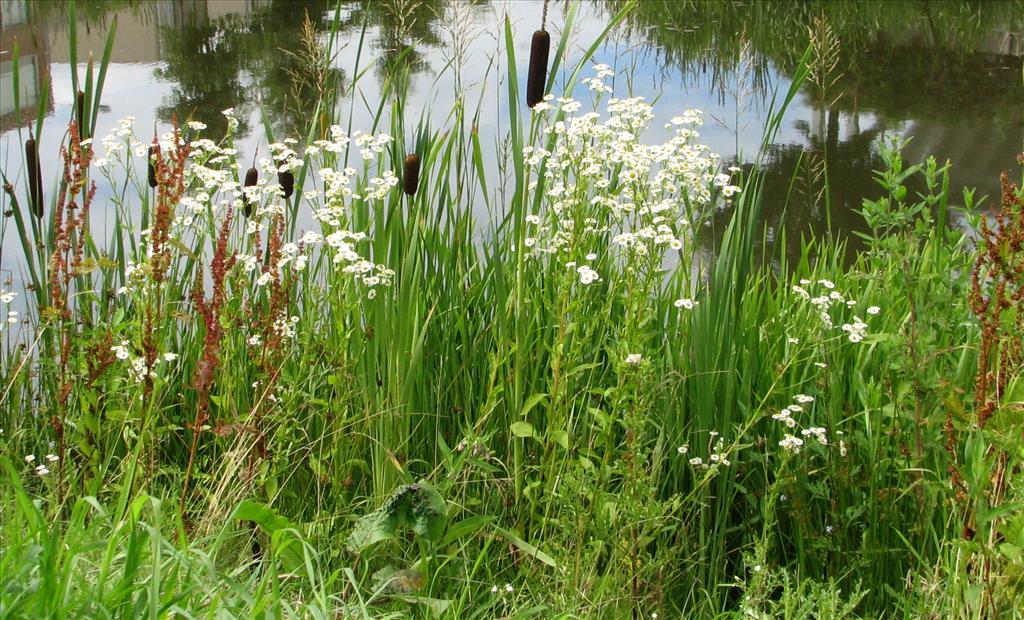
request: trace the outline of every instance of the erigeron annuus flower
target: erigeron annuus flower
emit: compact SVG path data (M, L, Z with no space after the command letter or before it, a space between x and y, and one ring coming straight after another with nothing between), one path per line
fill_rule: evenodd
M576 270L579 274L580 282L585 285L600 280L599 274L588 266L584 265L577 268Z
M784 449L793 453L799 453L804 442L800 439L790 434L786 434L784 438L778 445Z
M699 303L689 298L682 298L674 301L673 304L676 308L684 308L689 310L693 308Z
M793 429L796 425L796 421L791 417L791 413L787 408L781 411L772 415L772 419L782 422L788 427Z
M123 339L120 344L110 348L115 354L116 358L119 360L126 360L130 355L128 348L129 341Z
M881 309L877 306L869 306L871 307L867 308L866 313L870 315L875 315L879 314L880 310Z
M856 343L862 341L866 333L867 324L862 321L859 317L854 316L853 319L854 319L853 323L842 324L842 330L848 332L848 341Z
M823 445L828 445L826 433L827 433L826 429L821 427L810 427L801 431L801 435L808 437L814 437L817 441Z
M638 353L633 353L626 356L625 361L627 364L634 365L638 365L642 360L642 355Z

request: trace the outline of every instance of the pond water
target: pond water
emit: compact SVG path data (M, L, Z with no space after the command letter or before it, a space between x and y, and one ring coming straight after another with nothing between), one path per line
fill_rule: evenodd
M825 44L818 85L807 84L786 115L770 161L765 217L773 233L783 228L792 236L826 227L825 196L812 164L828 158L832 227L843 232L859 228L861 199L879 194L870 172L879 166L878 143L888 131L913 138L905 153L913 161L931 154L953 161L952 186L976 186L979 195L997 196L999 171L1014 170L1024 137L1024 1L932 2L915 0L853 1L644 0L625 22L611 32L593 60L614 67L616 95L641 95L656 101L652 140L657 140L662 122L686 109L699 108L707 114L700 138L727 160L751 160L758 149L772 91L784 92L812 33ZM334 14L335 3L318 0L114 0L78 3L78 71L84 76L87 55L101 56L108 27L117 19L117 32L95 135L106 135L121 117L134 116L139 136L166 131L173 115L205 121L214 136L224 131L223 109L234 108L242 122L242 153L252 153L263 141L261 109L267 113L278 135L296 135L310 109L310 89L293 87L303 48L303 22L307 15L321 38ZM520 75L525 76L531 33L544 22L556 42L566 22L567 4L559 0L369 0L340 3L342 44L331 66L351 81L361 56L355 102L342 102L354 128L369 129L390 65L409 46L408 127L426 114L435 129L445 124L458 88L466 92L466 106L480 109L478 128L486 151L493 152L507 130L503 29L506 14L512 25ZM58 148L73 107L66 3L2 0L3 22L0 38L0 165L9 176L18 177L25 134L16 119L32 118L43 97L47 120L41 140L46 188L54 187ZM569 68L602 31L621 1L582 1L570 39ZM17 234L5 215L1 268L16 279ZM20 47L21 110L14 107L12 48ZM799 162L804 166L792 191L789 184Z

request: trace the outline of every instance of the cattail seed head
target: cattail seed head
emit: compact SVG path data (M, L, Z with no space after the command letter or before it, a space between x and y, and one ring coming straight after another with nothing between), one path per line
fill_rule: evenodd
M83 91L79 90L76 95L76 107L78 126L81 135L84 137L86 134L85 105L85 94Z
M278 182L284 193L285 199L290 198L294 190L294 174L290 171L285 171L283 172L278 172Z
M251 167L246 173L244 184L244 187L251 187L256 185L258 181L258 172L255 167ZM244 213L246 217L250 217L252 215L253 207L253 202L246 196L244 198L245 202L244 209Z
M160 149L159 145L154 143L149 146L147 159L148 167L147 165L148 186L155 189L158 185L157 180L155 159L160 155Z
M34 215L38 218L43 218L43 199L41 169L37 145L35 139L31 137L25 141L26 164L27 168L30 199L30 207Z
M544 30L538 30L533 33L527 82L527 94L526 98L528 106L532 108L543 100L546 81L546 76L550 46L550 34Z
M420 160L417 154L413 153L408 155L405 159L404 166L403 183L403 187L405 194L411 196L415 194L417 190L419 182Z

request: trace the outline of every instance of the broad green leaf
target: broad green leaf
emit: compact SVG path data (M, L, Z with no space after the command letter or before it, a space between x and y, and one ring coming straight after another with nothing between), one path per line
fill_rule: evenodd
M510 430L514 436L522 438L531 437L535 437L535 429L529 422L521 421L513 423L510 427Z

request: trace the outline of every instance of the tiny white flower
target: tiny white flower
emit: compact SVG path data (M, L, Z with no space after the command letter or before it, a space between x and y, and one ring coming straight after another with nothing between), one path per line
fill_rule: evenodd
M877 306L871 306L865 311L870 315L876 315L880 312L880 308Z
M626 356L625 360L626 364L635 365L639 364L642 360L642 355L638 353L634 353Z
M35 455L29 454L24 457L25 462L29 464L33 463L36 459Z

